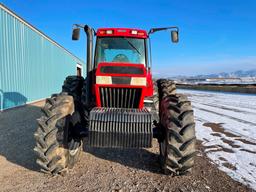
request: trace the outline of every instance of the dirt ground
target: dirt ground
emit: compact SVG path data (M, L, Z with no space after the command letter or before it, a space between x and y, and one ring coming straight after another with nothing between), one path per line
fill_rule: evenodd
M57 176L53 177L40 172L38 167L35 162L35 155L33 151L34 143L33 133L36 128L36 119L40 117L40 107L43 103L42 102L35 105L31 105L10 110L0 113L0 192L18 191L20 192L31 191L72 191L76 192L81 191L168 191L186 192L195 191L201 192L216 191L222 192L229 191L252 191L252 190L233 180L223 172L217 169L203 153L203 148L198 140L198 147L199 153L196 159L196 164L192 174L180 177L171 177L162 174L158 163L158 144L154 140L154 147L150 149L132 150L97 149L84 147L84 151L81 156L80 161L65 177L61 176Z

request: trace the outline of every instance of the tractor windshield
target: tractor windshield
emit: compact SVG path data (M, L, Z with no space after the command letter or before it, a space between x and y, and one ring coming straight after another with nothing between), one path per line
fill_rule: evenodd
M97 42L95 60L96 67L100 62L114 62L143 64L145 65L146 64L145 57L145 39L140 39L124 37L98 37Z

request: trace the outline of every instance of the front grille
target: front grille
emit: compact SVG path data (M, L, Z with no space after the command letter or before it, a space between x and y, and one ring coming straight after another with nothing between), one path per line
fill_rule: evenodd
M122 108L139 108L139 101L140 103L142 89L140 88L116 88L104 87L100 87L100 91L101 107L105 107Z

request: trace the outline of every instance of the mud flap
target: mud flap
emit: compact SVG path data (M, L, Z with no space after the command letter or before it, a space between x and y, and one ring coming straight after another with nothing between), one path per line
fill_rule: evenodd
M113 108L100 108L96 107L91 110L90 115L89 136L88 140L90 146L97 147L123 148L146 148L152 146L153 130L152 125L152 120L151 113L146 109L135 109Z

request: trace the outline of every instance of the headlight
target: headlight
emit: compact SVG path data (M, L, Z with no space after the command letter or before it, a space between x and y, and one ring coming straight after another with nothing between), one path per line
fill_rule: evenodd
M110 76L96 76L96 84L112 84L112 77Z
M131 80L131 85L146 86L146 78L144 77L132 77Z

